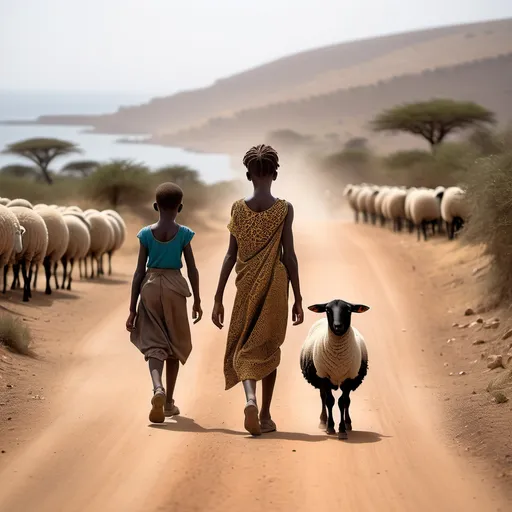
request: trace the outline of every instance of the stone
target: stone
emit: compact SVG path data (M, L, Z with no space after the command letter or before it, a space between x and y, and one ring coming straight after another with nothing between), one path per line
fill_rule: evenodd
M511 329L507 330L503 335L502 339L505 340L510 339L508 338L512 337L512 327Z
M468 323L460 325L459 326L460 329L464 329L468 328L470 324Z
M480 318L477 318L476 322L480 324L483 324L484 323L484 319L482 317L478 317Z
M488 355L488 360L487 367L492 370L499 368L504 368L503 363L503 359L502 355L490 355L489 357Z
M464 371L460 371L459 373L459 377L460 376L466 375L466 372Z
M493 399L497 404L502 404L508 402L508 399L505 394L499 391L497 391L492 393Z
M485 340L479 339L477 340L476 340L471 344L475 346L485 344L486 342Z
M471 308L467 308L465 311L464 315L467 316L471 316L475 314L474 310Z
M459 323L455 322L452 324L452 327L458 327L459 325Z

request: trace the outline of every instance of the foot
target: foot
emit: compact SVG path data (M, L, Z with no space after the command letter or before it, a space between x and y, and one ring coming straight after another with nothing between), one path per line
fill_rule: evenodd
M328 426L326 430L326 433L329 435L335 435L336 433L335 429L334 427L330 427Z
M275 432L276 430L276 425L274 421L269 417L263 418L262 419L260 415L260 427L262 434L266 433Z
M345 421L345 427L347 431L352 431L352 423L350 422Z
M323 431L326 431L327 429L327 423L321 420L319 424L319 427L318 428Z
M165 419L164 406L166 399L165 391L161 387L155 390L153 397L151 401L152 408L150 412L149 417L150 422L155 423L163 423Z
M341 440L346 440L348 439L348 435L347 432L341 432L341 430L338 434L338 439Z
M171 402L166 402L164 409L164 413L165 417L171 417L180 415L180 411L178 407L175 404L174 400L169 401Z
M261 428L258 416L258 409L255 400L248 400L244 410L245 417L244 426L247 431L253 436L257 436L261 435Z

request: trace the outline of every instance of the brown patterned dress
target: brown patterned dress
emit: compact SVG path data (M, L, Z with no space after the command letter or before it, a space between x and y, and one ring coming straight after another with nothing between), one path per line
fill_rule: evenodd
M288 203L284 200L278 200L268 209L262 212L255 212L248 207L244 200L238 200L233 206L231 219L228 228L238 242L238 257L235 269L237 290L229 328L224 364L226 391L242 380L261 380L274 371L280 363L280 347L284 341L288 317L288 274L281 260L281 238L285 219L288 212Z

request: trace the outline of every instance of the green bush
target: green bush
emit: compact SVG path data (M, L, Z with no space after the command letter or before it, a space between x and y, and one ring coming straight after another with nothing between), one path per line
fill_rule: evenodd
M472 243L485 245L487 254L491 256L493 261L488 276L491 295L496 301L507 300L512 300L512 274L511 270L512 258L512 149L503 153L479 159L472 168L468 181L468 197L471 208L471 213L465 232L465 239Z
M3 314L0 317L0 343L8 348L12 351L17 353L26 355L30 354L30 347L32 339L29 328L18 318L11 315Z

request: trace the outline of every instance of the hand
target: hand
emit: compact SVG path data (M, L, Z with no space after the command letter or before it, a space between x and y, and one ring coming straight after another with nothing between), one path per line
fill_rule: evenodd
M131 332L134 330L135 326L136 312L130 312L129 316L126 322L126 327L127 331Z
M192 317L194 320L193 324L197 323L202 319L203 313L200 303L201 302L194 302L192 309Z
M302 324L304 319L304 314L301 301L295 301L295 302L292 308L292 316L293 324L294 326Z
M222 302L215 301L212 313L212 320L215 326L216 326L220 329L224 328L223 327L224 319L224 308Z

